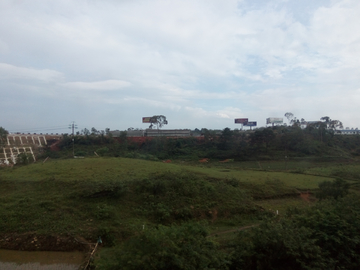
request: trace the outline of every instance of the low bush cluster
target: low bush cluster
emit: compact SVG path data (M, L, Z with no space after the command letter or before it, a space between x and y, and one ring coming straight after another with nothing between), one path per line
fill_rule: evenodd
M288 269L342 269L353 270L358 269L360 262L360 197L356 195L349 195L337 200L323 200L311 208L303 210L295 209L289 210L285 218L269 217L257 227L239 232L237 238L221 246L210 240L204 227L198 223L185 223L181 225L161 226L145 229L141 233L117 246L113 251L104 251L98 264L99 268L108 270L117 269L223 269L233 270L242 269L248 270L271 269L275 270Z

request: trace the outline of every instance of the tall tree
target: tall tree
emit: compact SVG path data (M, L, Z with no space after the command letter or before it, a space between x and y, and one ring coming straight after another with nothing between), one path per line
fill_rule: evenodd
M165 116L163 115L155 115L150 118L150 123L151 123L149 127L149 128L153 128L154 124L157 128L157 129L161 128L163 126L168 124L168 122Z
M333 120L328 116L323 116L325 117L321 117L320 120L321 120L326 124L326 128L329 129L336 130L338 128L343 128L343 125L341 121L337 120Z
M292 119L294 118L294 114L290 112L287 112L287 114L286 112L284 116L288 119L289 124L292 123Z
M86 128L85 128L80 132L84 135L90 135L90 131Z
M2 127L0 127L0 147L4 147L6 145L7 139L8 131L6 130Z

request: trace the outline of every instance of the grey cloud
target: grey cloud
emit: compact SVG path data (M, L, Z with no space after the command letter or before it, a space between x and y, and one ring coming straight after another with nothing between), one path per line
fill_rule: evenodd
M327 95L334 101L338 89L349 89L349 97L358 100L358 96L350 93L359 88L359 69L360 45L358 32L360 5L357 0L281 1L217 1L165 0L143 1L77 1L63 0L26 2L5 0L0 3L0 89L12 89L0 92L8 100L17 98L15 91L23 93L30 89L29 101L33 97L39 100L46 99L48 106L63 106L64 116L72 119L78 112L78 118L84 121L83 113L89 113L94 121L104 117L117 128L126 128L129 122L124 116L119 122L114 114L131 114L136 119L159 111L184 124L195 126L191 119L196 116L198 122L218 127L225 120L242 113L265 120L269 113L278 116L287 110L298 111L304 110L310 116L317 117L309 99ZM318 102L317 109L324 111L332 109L326 102ZM339 110L346 111L346 97L342 97ZM95 117L93 109L95 105L103 108ZM359 116L352 115L352 122L360 121ZM8 112L19 108L2 107ZM41 106L41 102L34 101L34 106ZM34 118L42 115L34 113ZM187 122L181 119L186 115ZM176 127L176 122L169 121Z
M82 90L97 90L101 91L106 90L116 90L127 87L131 85L131 83L129 82L118 80L104 80L106 81L88 82L72 82L64 83L63 86L66 87L73 89Z
M47 82L59 81L63 78L63 74L60 72L54 70L46 69L38 69L32 68L20 67L5 63L0 63L0 78L5 79L29 79Z

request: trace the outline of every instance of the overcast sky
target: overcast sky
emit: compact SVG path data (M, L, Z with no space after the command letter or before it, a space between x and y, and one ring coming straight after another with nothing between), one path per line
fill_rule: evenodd
M148 128L147 124L142 124L142 116L165 115L169 123L165 128L206 128L210 129L241 128L234 122L234 118L248 118L263 127L267 117L284 117L285 112L291 112L300 119L317 120L324 116L342 121L345 127L360 127L360 0L137 0L0 0L0 125L12 132L69 132L68 125L75 121L79 129L94 127L98 129L124 130L128 128Z

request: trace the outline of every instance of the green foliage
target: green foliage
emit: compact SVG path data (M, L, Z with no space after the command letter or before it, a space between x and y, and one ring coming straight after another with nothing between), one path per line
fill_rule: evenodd
M104 148L100 148L96 150L96 152L97 154L102 156L107 154L109 152L109 148L107 147L102 147Z
M103 253L100 260L97 265L100 269L108 270L123 269L127 270L136 269L151 269L155 270L168 269L178 270L183 269L191 270L204 269L227 269L227 264L226 257L218 248L216 244L208 239L206 230L200 225L196 223L190 223L179 226L165 227L167 226L158 226L158 228L147 228L138 235L118 246L112 254Z
M253 133L250 136L250 141L253 146L256 146L259 150L259 152L266 151L267 153L268 149L268 148L273 142L274 144L275 134L271 128L265 128L263 129L258 129Z
M148 178L135 181L134 185L138 194L142 194L143 199L143 203L138 209L139 212L149 216L153 220L158 223L165 224L181 220L187 220L201 216L212 219L214 207L219 216L223 216L229 213L236 215L250 212L254 210L252 199L239 185L235 179L222 181L218 179L205 179L193 173L187 172L178 173L166 172L162 173L151 174Z
M45 163L2 169L0 181L0 230L4 233L43 232L47 234L75 234L95 242L100 235L105 246L111 246L126 240L113 250L104 249L98 269L128 269L152 267L150 259L155 257L153 269L164 267L166 261L174 269L214 268L219 269L228 267L227 261L231 261L231 269L282 269L282 264L294 269L357 269L360 264L360 199L357 195L338 196L336 200L322 200L312 209L306 201L306 210L293 209L283 216L285 206L289 202L281 196L294 196L298 193L294 188L315 189L318 183L330 178L275 171L284 167L283 162L261 162L262 168L269 168L269 171L259 170L257 162L244 162L220 163L212 160L207 165L191 166L178 162L168 164L137 159L113 158L86 158L88 159L49 160ZM220 223L237 228L244 224L244 216L253 218L250 224L256 224L260 221L275 215L269 211L260 211L260 205L269 210L271 203L284 206L277 218L266 220L264 224L241 235L235 242L223 241L221 247L213 243L204 235L199 239L195 230L183 228L198 220L205 220L213 226ZM314 167L315 159L309 159L305 164L291 159L288 168L304 168L304 172L313 172L331 177L333 173L348 172L354 182L358 180L359 165L341 165L319 168L313 171L308 170L309 163ZM177 150L178 145L190 145L191 141L173 140L170 146ZM231 258L224 257L221 250L226 250ZM210 242L209 247L201 242ZM174 225L168 227L160 224ZM232 232L232 237L238 233Z
M316 156L330 155L343 156L358 155L360 152L360 136L334 136L334 131L323 122L319 122L309 125L304 129L299 127L300 121L291 126L279 126L263 128L259 128L252 131L231 130L229 127L222 130L210 130L203 128L201 131L201 137L175 138L154 137L141 142L141 143L129 140L126 136L126 131L120 133L120 137L115 140L109 135L105 136L105 132L99 132L95 129L92 133L85 132L84 135L78 135L74 136L75 151L81 150L91 154L95 151L104 152L98 155L115 156L135 156L139 154L144 155L148 154L160 159L170 159L195 160L204 157L221 160L227 159L244 160L252 160L256 159L261 160L274 160L285 157ZM65 134L59 145L63 152L72 150L72 137ZM156 125L155 121L152 125ZM103 146L100 148L95 146Z
M168 124L168 121L167 121L165 116L163 115L155 115L150 118L150 123L151 123L149 127L150 128L152 128L154 124L155 126L156 124L157 129L161 128L163 126Z
M7 139L8 131L6 130L2 127L0 127L0 147L2 147L6 145L7 143Z
M345 180L337 178L334 182L329 181L325 181L319 184L319 190L315 196L321 200L324 199L335 199L341 198L345 196L349 193L349 189L350 185Z
M127 193L128 189L126 182L122 181L114 181L110 180L102 182L92 181L82 182L78 184L78 189L72 193L72 197L93 198L119 198L123 196Z
M83 151L79 150L81 151L77 151L73 154L76 156L78 156L83 157L87 155L87 152L85 151Z
M29 163L34 161L32 155L27 153L21 153L17 155L16 162L18 164L24 165L29 164Z
M322 269L321 249L315 245L316 240L311 238L312 232L310 229L298 226L290 221L283 221L279 222L273 221L269 221L247 233L247 231L239 233L239 237L235 243L235 249L232 258L232 267L229 269L246 269L250 270L254 269L272 269L276 270L287 269Z
M142 159L147 160L151 160L156 161L159 159L155 156L150 154L144 154L136 152L130 152L126 154L125 153L124 157L129 158Z
M99 237L101 237L101 239L103 246L107 247L111 247L115 245L116 241L116 237L114 232L109 228L105 226L106 227L100 227L97 232L96 235Z
M337 200L329 201L322 201L315 206L305 210L293 209L287 213L287 217L267 220L257 228L255 228L250 231L240 232L239 237L232 244L233 249L231 269L353 269L357 269L360 264L360 197L356 195L352 195Z
M104 203L96 206L96 210L95 214L97 219L100 220L109 219L113 217L114 215L115 209L111 206L105 203Z
M316 243L322 250L323 256L327 261L327 266L322 269L357 269L360 264L360 233L360 200L359 196L353 195L351 196L347 196L336 201L323 201L311 209L302 214L292 217L297 222L298 226L304 226L313 230L312 238L316 239Z

